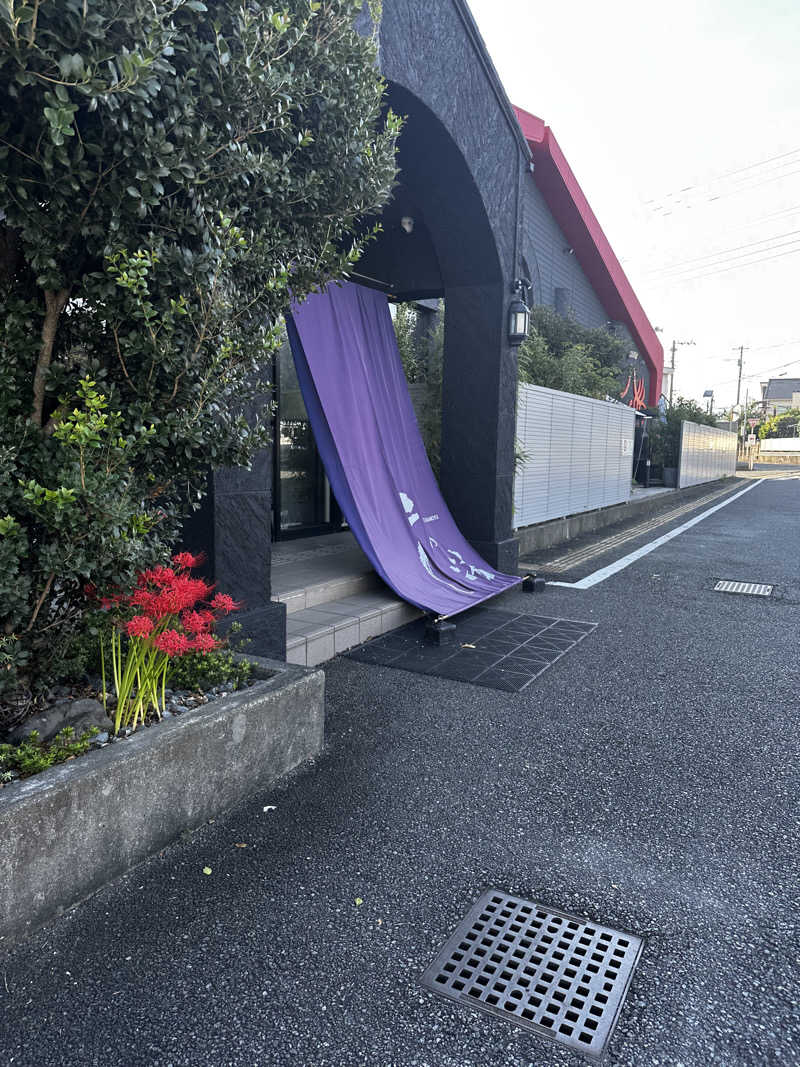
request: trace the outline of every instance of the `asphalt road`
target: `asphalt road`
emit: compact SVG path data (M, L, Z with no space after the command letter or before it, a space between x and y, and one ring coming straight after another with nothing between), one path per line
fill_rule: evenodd
M497 606L599 622L598 630L517 696L338 659L328 666L328 743L323 757L280 789L255 797L103 891L0 960L0 1063L19 1065L427 1065L431 1067L544 1067L585 1061L507 1023L435 999L418 986L420 974L478 894L490 885L644 936L645 948L606 1061L613 1066L800 1064L798 1005L798 754L800 563L800 479L770 480L603 583L585 591L551 587L541 595L510 594ZM771 599L739 597L712 592L719 577L776 583Z

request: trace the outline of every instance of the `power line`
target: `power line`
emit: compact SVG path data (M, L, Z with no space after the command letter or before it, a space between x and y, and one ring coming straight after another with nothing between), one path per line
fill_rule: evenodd
M756 346L751 349L753 351L759 351L795 345L800 343L800 339L796 339L794 340L781 342L764 346Z
M749 381L759 379L776 371L784 369L800 362L800 359L771 368L763 369L747 375L743 375L743 380ZM715 383L714 388L722 388L736 383L738 379L732 379L719 383Z
M796 215L800 217L800 203L792 206L732 227L725 227L726 233L734 233L753 228L761 223L788 216ZM620 262L628 267L635 266L643 262L642 256L635 258L621 257ZM646 269L641 273L656 273L670 268L664 267L662 268L653 268L652 271ZM652 257L652 252L647 252L646 256L648 260Z
M660 268L656 268L644 273L655 274L666 273L689 264L695 263L725 255L745 249L795 235L800 234L800 229L765 238L726 249L721 249L707 254L670 264Z
M763 166L775 161L800 153L800 147L788 151L769 158L732 171L726 172L719 176L717 180L721 180L727 177Z
M656 198L644 201L644 205L661 203L671 197L680 193L701 191L719 183L730 177L747 172L783 159L800 154L800 146L788 151L731 171L725 172L704 182L689 185L680 189L672 190ZM792 160L793 164L799 160Z
M726 268L729 264L733 266L745 266L752 262L762 262L763 258L755 260L747 257L757 256L763 253L771 253L778 249L791 247L800 242L800 237L796 237L788 241L755 249L750 252L740 253L707 263L699 263L676 272L676 273L654 278L652 282L665 284L669 282L682 280L684 275L703 277L710 273L718 273L713 268ZM700 271L700 274L694 275L694 271Z
M727 232L738 232L742 230L750 228L764 222L770 221L775 219L800 213L800 203L789 207L769 214L747 222L742 223L734 227L726 227Z
M684 284L688 282L696 281L714 275L744 268L764 262L770 262L777 259L800 252L800 246L778 254L744 262L694 275L689 277L679 277L666 279L666 281L674 281L678 284Z
M718 200L724 199L730 196L752 191L772 182L777 180L781 180L800 173L799 169L776 174L749 185L743 185L720 193L707 199L708 203L714 202Z

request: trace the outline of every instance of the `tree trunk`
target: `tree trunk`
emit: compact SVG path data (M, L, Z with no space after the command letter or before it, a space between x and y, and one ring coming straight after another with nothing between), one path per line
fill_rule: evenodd
M42 341L36 367L33 388L33 406L31 414L31 422L38 427L42 426L46 381L51 361L59 319L68 299L69 289L62 289L58 291L44 290L46 311L42 329Z

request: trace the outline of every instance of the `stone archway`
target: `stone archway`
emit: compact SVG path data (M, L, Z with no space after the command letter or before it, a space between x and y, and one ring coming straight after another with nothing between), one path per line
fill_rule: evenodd
M387 102L407 120L398 146L399 185L383 216L384 232L359 265L365 274L385 283L400 300L443 295L446 304L443 396L441 485L450 509L465 535L492 565L511 570L516 566L517 544L512 535L514 455L516 412L516 351L507 340L507 318L513 280L524 272L519 261L520 185L530 157L508 103L463 5L457 0L426 10L425 33L420 32L418 5L398 0L385 0L380 30L381 68L388 80ZM417 217L412 241L398 223L415 209Z

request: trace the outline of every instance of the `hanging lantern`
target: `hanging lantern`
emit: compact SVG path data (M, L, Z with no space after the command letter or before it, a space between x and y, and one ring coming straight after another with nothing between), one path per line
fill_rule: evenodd
M509 310L509 319L508 338L511 345L518 346L527 338L530 318L530 310L519 296L511 302Z

